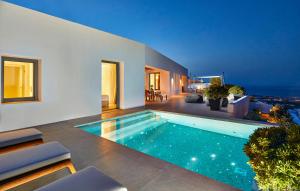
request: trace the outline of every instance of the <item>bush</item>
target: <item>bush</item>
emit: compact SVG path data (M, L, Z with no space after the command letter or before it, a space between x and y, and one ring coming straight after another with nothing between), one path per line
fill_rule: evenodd
M222 85L221 80L222 79L218 77L216 78L211 78L210 80L210 84L214 86L221 86Z
M248 163L252 167L256 174L255 178L258 183L259 188L263 190L300 190L300 126L294 125L296 124L289 123L289 125L285 126L261 128L257 129L250 137L248 142L244 148L244 152L248 155L250 159Z
M228 91L230 94L237 95L244 95L245 91L244 88L243 88L239 86L235 86L231 87Z
M226 90L228 90L234 86L236 85L230 84L225 84L224 87L228 89Z
M291 117L288 111L288 108L284 106L278 105L278 104L274 106L273 106L270 111L269 116L269 117L268 121L272 123L280 123L291 122Z
M222 86L212 85L210 87L206 89L204 93L206 97L208 97L210 99L214 99L214 100L226 97L228 96L228 92L226 88Z

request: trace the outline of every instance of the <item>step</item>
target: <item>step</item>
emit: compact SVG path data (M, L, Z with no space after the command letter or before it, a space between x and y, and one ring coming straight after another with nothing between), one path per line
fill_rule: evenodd
M137 116L131 116L127 118L122 119L122 118L111 119L109 120L105 120L102 122L93 123L86 127L79 127L93 134L98 135L100 134L101 130L101 128L100 130L102 124L107 125L105 124L111 123L113 123L112 124L105 127L106 128L111 128L116 129L115 127L119 125L125 126L130 123L134 123L134 121L141 120L139 119L150 117L155 114L151 112L152 113L146 112L148 113L143 113Z
M117 136L120 134L124 133L124 132L133 130L134 129L139 127L140 126L144 126L151 123L152 122L156 121L156 117L152 117L152 118L142 121L126 126L123 127L123 128L112 131L107 133L103 133L102 136L102 137L106 138Z
M123 120L119 121L107 121L103 123L102 122L101 128L102 126L102 130L106 131L108 130L109 132L111 128L112 131L116 130L120 130L124 128L125 127L131 126L131 125L142 122L147 120L152 119L157 117L157 116L152 114L150 115L143 115L143 117L136 118L135 120L127 120L124 122Z
M101 121L100 123L103 123L111 121L117 121L117 124L121 122L124 122L125 123L140 119L148 116L154 115L156 115L152 112L146 111L148 112L143 112L137 115L122 116L115 118L110 119Z
M123 139L129 136L131 136L146 129L151 128L155 128L167 122L167 120L163 120L160 118L156 117L148 120L137 123L126 127L118 130L117 131L113 131L109 133L103 134L102 137L110 140L115 142L118 140Z

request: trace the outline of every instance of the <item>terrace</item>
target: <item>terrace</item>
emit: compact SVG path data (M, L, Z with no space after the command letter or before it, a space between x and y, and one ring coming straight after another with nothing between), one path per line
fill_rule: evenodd
M59 182L77 177L76 181L64 182L72 190L89 190L90 185L96 190L127 190L131 191L200 190L258 190L258 185L260 190L299 190L299 169L300 147L299 112L284 106L296 107L299 100L257 96L256 98L269 103L283 103L284 105L269 105L263 102L252 102L241 86L225 84L224 75L189 77L189 69L142 43L76 23L8 3L0 0L1 23L0 36L1 83L0 114L0 191L5 190L21 191L37 189L52 182ZM79 170L89 168L94 170L83 173ZM53 188L48 190L67 190ZM275 123L269 127L266 123ZM204 71L201 65L198 70ZM15 148L20 150L12 152Z
M183 93L179 95L172 96L172 98L166 102L147 102L146 106L144 106L148 109L152 109L164 111L168 111L182 113L193 115L209 117L215 118L228 119L232 119L236 120L235 118L231 117L230 116L226 108L222 108L218 111L211 111L209 107L204 103L198 104L200 103L186 103L185 101L185 97L189 94L185 93Z
M238 190L230 186L184 169L174 165L133 150L120 145L100 137L95 136L73 127L76 125L122 115L143 110L146 108L136 108L125 110L115 110L101 114L103 115L65 121L36 127L44 133L44 142L53 141L58 141L70 149L72 156L72 160L78 170L91 165L95 166L107 175L110 176L124 185L131 191L140 191L155 190L159 191L170 190L179 191L184 190L197 191L201 190L205 191L212 190ZM42 186L67 175L68 173L65 169L38 179L13 189L15 191L20 190L32 190ZM174 104L179 98L176 97L161 109L167 110L168 106L169 107L172 112L175 108L169 106ZM157 105L147 106L147 108L159 107ZM184 111L186 107L182 107L180 111ZM181 106L176 105L176 109Z

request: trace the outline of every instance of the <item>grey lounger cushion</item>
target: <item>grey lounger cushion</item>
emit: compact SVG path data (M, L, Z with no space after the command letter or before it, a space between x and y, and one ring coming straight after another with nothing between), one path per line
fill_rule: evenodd
M74 174L65 177L50 184L36 190L37 191L126 191L127 189L119 183L114 180L111 178L105 175L94 167L88 167Z
M4 154L0 154L0 181L20 175L45 166L71 158L70 152L64 146L57 142L51 142L47 143L20 150L19 150Z
M0 148L1 148L18 144L30 141L39 140L37 139L42 139L42 133L36 129L32 128L28 129L24 129L0 133Z
M185 98L185 102L188 103L203 103L203 96L202 95L194 94L190 94L192 95L187 95Z

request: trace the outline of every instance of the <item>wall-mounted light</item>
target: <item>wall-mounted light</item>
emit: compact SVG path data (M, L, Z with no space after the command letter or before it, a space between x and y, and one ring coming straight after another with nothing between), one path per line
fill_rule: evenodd
M172 77L171 79L171 83L173 84L174 83L174 79Z

